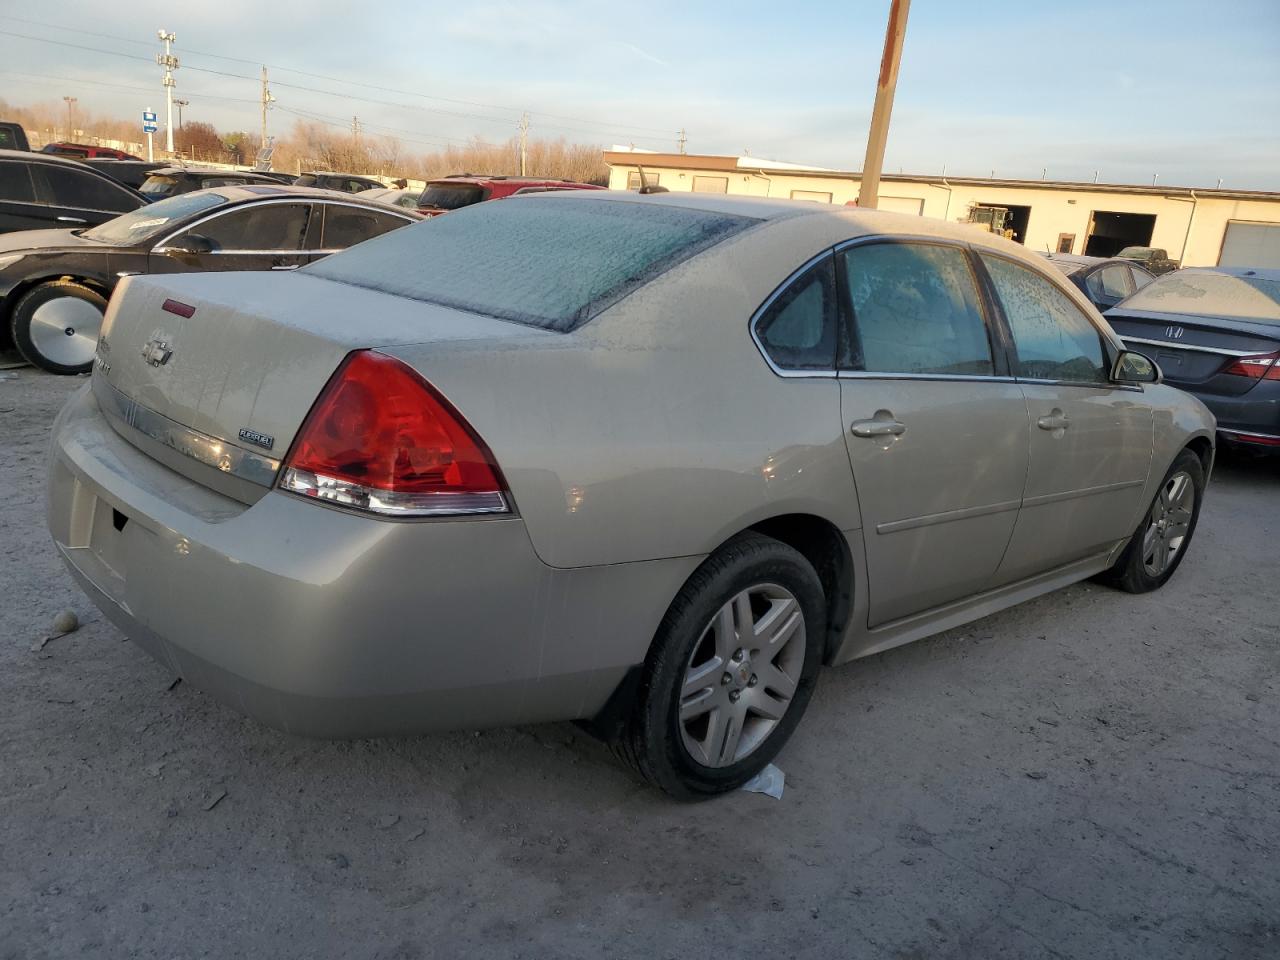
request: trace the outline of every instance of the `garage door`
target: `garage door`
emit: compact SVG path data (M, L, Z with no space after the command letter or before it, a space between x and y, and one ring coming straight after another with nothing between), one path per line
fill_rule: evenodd
M1219 263L1222 266L1268 268L1280 268L1280 224L1256 223L1228 221Z
M881 195L878 200L878 209L886 211L916 215L922 215L924 199L901 197L885 196Z

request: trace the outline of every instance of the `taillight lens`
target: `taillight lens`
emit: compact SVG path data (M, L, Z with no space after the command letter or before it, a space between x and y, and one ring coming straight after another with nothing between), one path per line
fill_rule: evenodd
M506 513L510 508L500 473L488 449L459 413L426 381L400 360L370 351L357 351L349 355L331 378L303 424L284 463L279 484L281 489L330 503L388 516L435 516Z
M1280 352L1274 354L1240 357L1236 359L1223 370L1223 374L1241 376L1256 380L1266 379L1275 380L1280 380Z

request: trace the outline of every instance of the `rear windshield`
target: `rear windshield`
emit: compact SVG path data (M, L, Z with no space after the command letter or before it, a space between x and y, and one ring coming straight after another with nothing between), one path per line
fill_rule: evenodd
M1156 279L1124 301L1122 309L1183 314L1210 317L1246 319L1250 321L1280 324L1280 282L1271 279L1214 273L1199 273L1180 271Z
M419 205L444 210L454 210L483 201L485 197L485 191L482 187L470 184L428 184L419 201Z
M174 177L162 175L149 175L139 191L151 197L167 196L172 193L178 181Z
M115 245L132 245L151 238L181 221L197 213L208 210L227 202L227 198L220 194L208 191L184 194L161 200L115 218L84 232L82 236L95 241Z
M534 196L478 205L367 241L304 269L332 280L558 331L573 330L628 293L691 256L755 223L755 219L664 205L588 199L580 195Z

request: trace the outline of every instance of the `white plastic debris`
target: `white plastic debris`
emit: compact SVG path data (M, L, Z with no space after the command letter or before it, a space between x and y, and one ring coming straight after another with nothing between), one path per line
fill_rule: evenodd
M785 774L773 764L769 764L759 773L740 788L744 791L764 794L777 799L782 798L784 788Z

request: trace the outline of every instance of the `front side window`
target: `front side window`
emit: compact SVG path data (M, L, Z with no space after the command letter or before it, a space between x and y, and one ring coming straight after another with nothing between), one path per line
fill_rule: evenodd
M879 243L852 247L842 252L856 332L854 367L865 372L927 375L990 376L994 371L990 342L979 302L975 281L964 251L956 247L911 243Z
M1095 298L1106 300L1118 300L1128 296L1128 267L1119 265L1113 265L1102 268L1090 275L1086 280L1086 285Z
M756 334L763 349L777 367L789 370L833 370L837 342L838 314L833 260L828 256L790 283L772 302L756 322Z
M43 195L44 202L55 205L92 210L123 212L137 209L142 204L131 193L106 178L95 175L84 170L46 164L41 164L31 170L39 192Z
M240 251L294 251L303 249L310 207L306 204L257 204L245 208L237 209L194 226L190 233L205 237L213 243L213 250L228 253Z
M1109 377L1101 336L1085 314L1068 295L1047 279L1024 267L1002 258L981 254L1013 335L1016 354L1014 372L1019 378L1086 383L1108 383Z

